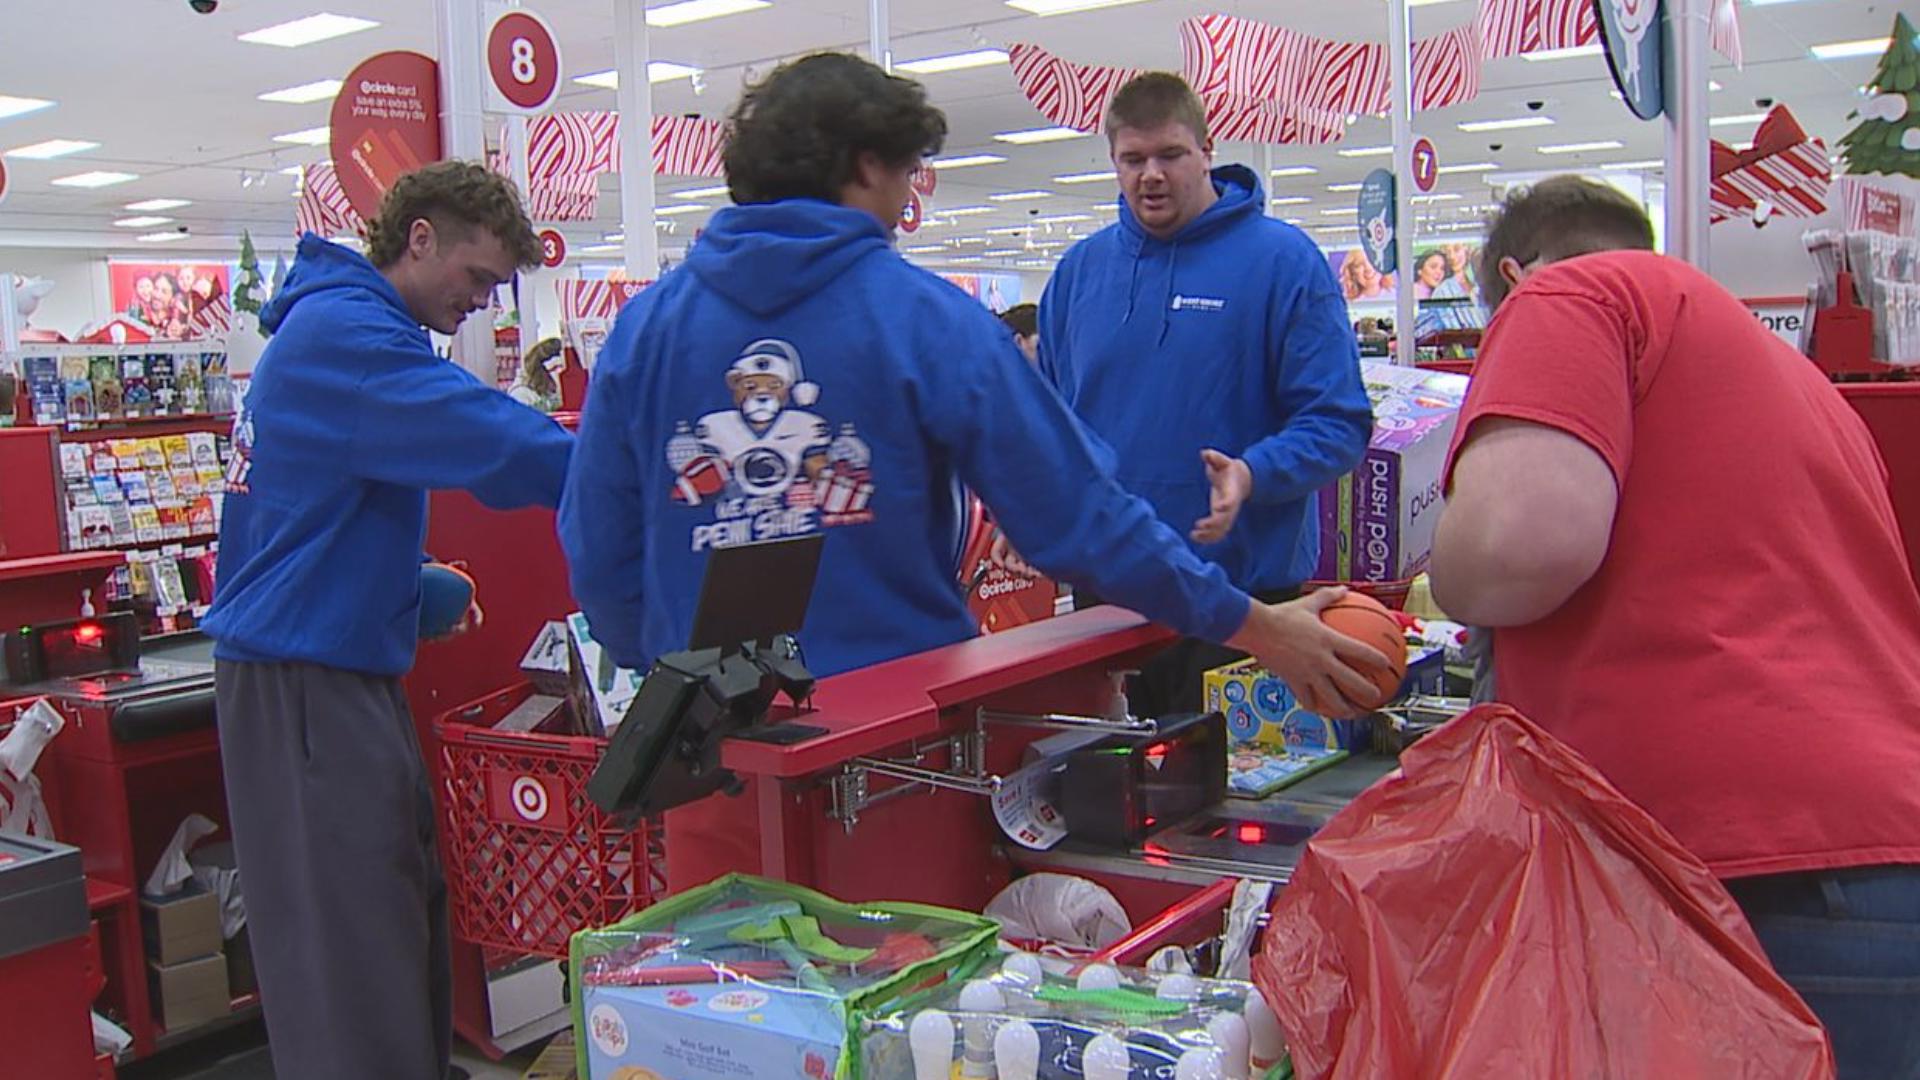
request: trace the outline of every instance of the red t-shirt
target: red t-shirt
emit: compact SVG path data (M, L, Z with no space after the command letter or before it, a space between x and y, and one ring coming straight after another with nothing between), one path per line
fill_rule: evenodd
M1547 619L1494 635L1498 695L1578 749L1722 877L1920 861L1920 606L1889 497L1885 469L1866 426L1813 364L1774 337L1728 291L1686 263L1639 251L1579 257L1541 269L1510 296L1489 328L1452 451L1456 454L1478 418L1501 415L1564 430L1594 448L1612 468L1620 496L1608 552L1597 574Z

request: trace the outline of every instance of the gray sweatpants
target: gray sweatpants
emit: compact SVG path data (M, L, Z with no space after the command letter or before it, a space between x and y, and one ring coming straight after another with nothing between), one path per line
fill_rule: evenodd
M277 1080L439 1080L447 1075L451 1046L451 989L445 884L436 848L433 802L410 712L399 681L301 663L221 662L216 665L216 692L222 761L252 945Z

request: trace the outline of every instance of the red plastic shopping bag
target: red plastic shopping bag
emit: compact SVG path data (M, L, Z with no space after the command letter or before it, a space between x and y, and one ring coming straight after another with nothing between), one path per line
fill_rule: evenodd
M1795 1080L1833 1076L1832 1054L1819 1021L1771 967L1736 904L1696 857L1568 747L1508 707L1480 707L1434 732L1402 754L1402 769L1362 794L1319 833L1276 904L1254 976L1285 1030L1296 1071L1302 1078L1687 1078Z

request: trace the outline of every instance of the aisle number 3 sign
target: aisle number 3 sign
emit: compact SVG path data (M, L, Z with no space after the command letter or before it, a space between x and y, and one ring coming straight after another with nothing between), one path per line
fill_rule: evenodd
M526 8L498 8L489 22L485 40L485 55L488 73L488 111L534 114L543 112L554 103L561 84L561 59L556 36L543 18Z

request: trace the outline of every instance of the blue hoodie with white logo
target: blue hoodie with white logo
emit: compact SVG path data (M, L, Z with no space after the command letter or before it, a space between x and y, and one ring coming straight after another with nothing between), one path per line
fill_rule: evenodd
M1250 600L1154 520L1153 510L1113 482L1079 424L1027 363L996 318L953 286L903 261L869 213L817 201L795 200L727 208L716 214L684 265L626 304L598 360L559 522L574 591L596 635L620 665L644 669L655 657L687 647L708 553L729 545L825 533L816 589L800 638L810 670L828 675L962 640L977 633L957 577L965 521L962 482L977 491L1028 562L1195 636L1222 640L1240 628Z
M420 577L429 489L462 488L496 509L558 505L574 440L565 430L434 353L429 337L390 283L360 254L308 234L281 292L262 310L262 325L275 332L257 366L235 425L234 452L223 509L216 596L204 629L216 642L216 658L253 662L300 661L373 675L400 675L412 667L419 625Z
M1219 200L1167 241L1143 230L1122 198L1118 222L1077 245L1062 259L1039 305L1040 367L1083 421L1116 452L1118 481L1147 500L1182 538L1210 511L1210 485L1200 452L1209 447L1248 462L1254 489L1229 534L1218 543L1191 545L1200 556L1224 568L1234 583L1252 592L1292 588L1311 576L1319 556L1315 492L1358 466L1371 434L1371 408L1359 374L1357 342L1325 255L1297 229L1262 214L1265 198L1257 177L1243 166L1225 166L1212 171Z

